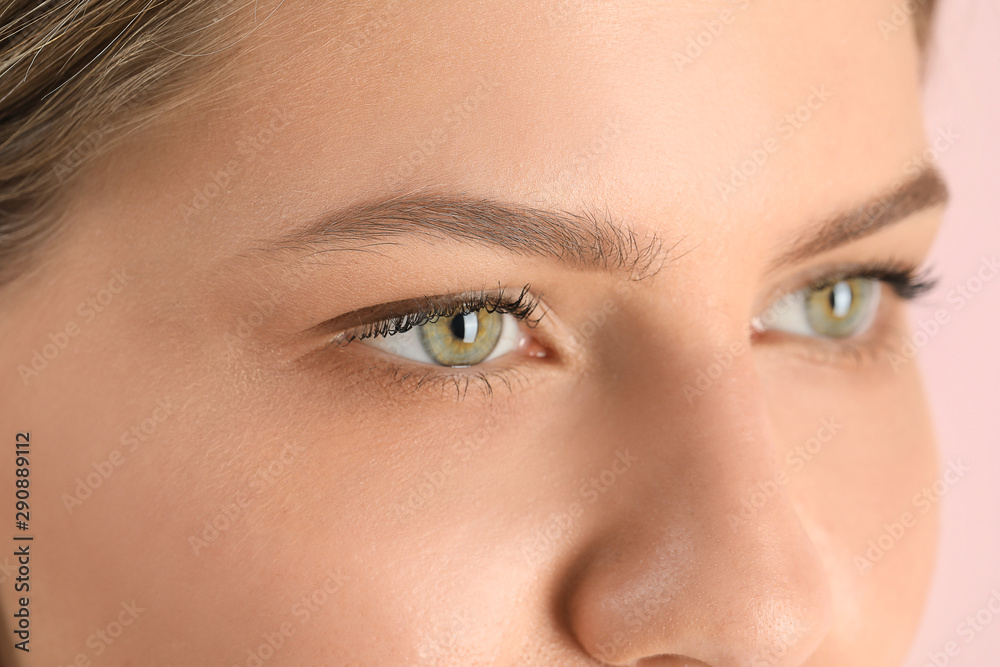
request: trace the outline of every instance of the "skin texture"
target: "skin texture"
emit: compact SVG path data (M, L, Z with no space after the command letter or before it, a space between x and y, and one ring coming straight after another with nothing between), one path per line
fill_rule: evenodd
M876 23L893 11L890 1L776 2L400 3L381 9L298 2L279 7L242 45L228 81L89 164L69 199L67 226L34 273L0 291L0 433L32 432L32 651L20 664L181 664L264 665L899 665L920 619L937 535L936 504L923 513L912 498L940 476L916 363L889 364L906 332L905 307L886 290L873 335L849 344L780 334L749 338L747 324L781 293L801 287L818 271L848 263L924 260L941 218L937 207L808 259L771 265L822 220L889 189L926 145L920 114L919 52L908 30L882 36ZM662 261L642 277L427 236L315 255L309 248L258 249L331 211L403 192L457 194L549 209L607 211L642 243L660 239ZM542 293L547 313L530 335L542 357L517 352L493 363L492 393L465 372L420 368L361 343L335 347L313 327L345 313L402 299L494 288ZM718 184L770 137L780 146L744 185L725 195ZM42 371L24 381L18 370L71 321L80 329ZM856 559L907 511L916 519L870 568L860 573ZM74 489L117 451L119 463L83 501ZM734 343L744 346L698 396L687 392ZM723 26L690 62L677 59L712 20ZM785 115L812 100L811 116L786 137L777 129ZM100 637L132 601L141 610L110 644ZM79 306L108 286L118 291L101 310ZM827 442L805 461L801 447L821 435ZM1 586L3 609L17 608L11 585ZM14 480L13 457L3 457L3 480Z

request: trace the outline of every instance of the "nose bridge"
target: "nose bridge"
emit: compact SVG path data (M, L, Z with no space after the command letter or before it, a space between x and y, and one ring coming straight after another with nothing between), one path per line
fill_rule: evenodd
M679 655L714 665L796 665L814 650L830 622L830 591L820 557L804 529L785 484L787 480L775 454L767 415L750 354L733 354L728 345L705 345L668 369L647 363L634 384L639 389L618 398L617 441L631 446L643 463L617 491L617 498L566 600L575 635L593 656L610 664L623 664L657 655ZM699 378L701 372L712 380L692 394L677 377ZM747 501L755 511L741 511Z

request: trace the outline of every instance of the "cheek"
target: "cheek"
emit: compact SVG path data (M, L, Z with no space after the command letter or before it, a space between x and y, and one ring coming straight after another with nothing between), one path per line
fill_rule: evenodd
M364 468L336 452L362 452L346 436L328 437L350 421L346 412L323 424L287 409L279 389L229 365L224 351L195 341L143 343L109 313L99 320L24 390L1 402L0 422L6 430L30 430L37 447L32 470L37 483L33 496L39 550L32 573L45 583L34 596L40 627L60 628L59 638L40 650L47 662L60 664L81 652L96 657L87 639L117 618L120 604L134 601L144 611L100 656L142 655L161 664L176 664L196 652L208 663L244 662L233 647L254 647L287 621L294 630L307 611L311 620L333 611L355 525L345 517L364 515L357 491L345 482L347 470ZM16 350L12 357L13 369L24 355ZM317 457L328 464L317 475ZM323 552L303 549L321 543ZM3 607L14 607L5 596Z
M838 610L833 632L856 633L861 626L869 644L904 654L910 637L917 625L930 578L937 537L940 495L933 490L939 474L933 430L916 366L911 363L894 372L887 363L852 372L792 367L778 357L764 357L759 364L776 435L777 455L788 473L788 490L797 503L803 523L821 553L833 583Z
M532 564L521 551L539 523L530 499L538 493L537 468L545 464L532 458L524 443L538 440L539 416L553 414L518 396L499 391L487 408L473 392L463 400L442 399L436 390L427 404L395 387L386 387L377 402L303 391L293 405L291 422L300 425L294 439L308 443L295 483L279 491L286 505L294 498L295 509L270 515L268 530L288 553L260 557L265 563L295 561L300 591L329 567L339 567L348 579L334 605L314 622L299 624L301 643L340 657L345 665L358 660L379 664L487 664L503 654L505 634L496 632L497 619L526 624L528 604L540 595L532 589ZM559 393L550 408L566 397Z

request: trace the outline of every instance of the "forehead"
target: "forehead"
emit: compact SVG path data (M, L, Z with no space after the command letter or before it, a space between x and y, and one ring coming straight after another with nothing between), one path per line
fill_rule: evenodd
M129 177L155 185L166 164L189 179L176 192L195 192L206 176L189 165L230 172L235 190L251 197L227 197L226 211L241 222L235 233L249 239L276 235L322 211L400 192L429 188L572 209L584 204L606 206L639 227L669 219L676 232L723 230L748 219L763 227L800 225L804 214L818 215L862 199L898 180L904 162L922 148L917 51L910 26L888 34L878 26L894 9L888 0L827 3L738 0L687 2L509 1L499 2L282 3L263 19L231 66L233 84L212 99L211 111L178 112L169 122L186 129L152 139L156 165L143 170L141 159Z

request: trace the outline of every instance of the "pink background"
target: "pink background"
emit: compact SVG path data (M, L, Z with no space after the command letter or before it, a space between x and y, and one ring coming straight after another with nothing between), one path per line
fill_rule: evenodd
M926 93L927 128L930 135L950 126L960 137L937 161L950 185L953 199L931 259L942 279L939 289L913 310L915 323L942 307L949 311L950 321L921 349L920 358L937 425L943 462L959 460L972 470L950 489L942 503L943 523L937 571L925 617L906 666L949 665L984 667L1000 666L1000 614L982 612L982 618L994 617L972 640L960 634L958 625L985 608L994 590L1000 592L1000 355L1000 275L988 282L959 312L945 300L949 291L975 276L984 256L1000 255L1000 0L940 0ZM957 656L941 655L949 641L957 643ZM936 664L927 653L938 654Z

